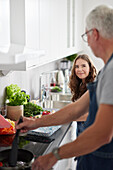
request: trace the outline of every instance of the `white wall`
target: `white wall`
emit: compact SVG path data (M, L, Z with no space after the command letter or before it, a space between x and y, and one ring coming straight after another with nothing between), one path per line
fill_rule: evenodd
M39 78L41 73L57 69L58 67L58 62L54 62L47 64L37 68L27 71L14 71L5 76L1 76L0 79L0 104L3 103L5 91L5 87L11 84L17 84L22 90L26 90L26 91L29 95L30 93L31 99L35 99L35 98L39 97Z

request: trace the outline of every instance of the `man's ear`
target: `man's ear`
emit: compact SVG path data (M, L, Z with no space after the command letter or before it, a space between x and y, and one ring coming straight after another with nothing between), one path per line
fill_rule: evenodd
M97 40L99 39L99 31L96 29L93 30L94 39Z

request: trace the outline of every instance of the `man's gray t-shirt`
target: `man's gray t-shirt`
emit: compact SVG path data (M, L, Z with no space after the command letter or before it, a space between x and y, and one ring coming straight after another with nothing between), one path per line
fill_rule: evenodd
M101 104L108 104L113 105L113 59L107 64L106 68L104 65L105 68L103 68L98 77L97 92L96 90L97 101L98 107Z

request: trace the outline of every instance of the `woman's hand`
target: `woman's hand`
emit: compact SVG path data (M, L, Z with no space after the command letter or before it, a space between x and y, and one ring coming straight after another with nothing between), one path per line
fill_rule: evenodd
M19 124L16 123L16 129L21 129L21 132L24 133L28 131L28 130L32 130L38 128L36 120L38 119L34 118L31 118L23 117L23 122Z
M39 156L34 162L32 165L32 170L50 170L57 161L57 160L52 153L50 153L48 154L43 156Z

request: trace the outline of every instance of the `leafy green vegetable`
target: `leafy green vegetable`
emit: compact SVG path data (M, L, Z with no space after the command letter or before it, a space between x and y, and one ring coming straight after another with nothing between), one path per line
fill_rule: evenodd
M14 106L23 105L27 103L27 99L29 98L29 95L25 94L27 93L21 92L21 88L17 85L12 84L6 87L6 93L7 105L12 106Z
M21 89L18 85L14 84L16 85L12 84L6 87L7 99L8 97L8 99L13 96L15 95L15 93L21 92Z
M11 106L15 106L22 105L26 104L27 102L26 94L22 92L23 93L19 92L17 93L15 93L15 95L9 98L8 101L9 101L7 105Z
M54 86L51 90L51 92L61 92L62 90L60 87L56 86Z
M41 106L39 106L36 104L30 102L24 105L24 116L29 117L34 116L40 114L43 110Z
M72 54L74 55L67 56L66 59L70 61L74 61L74 60L77 56L79 54Z

